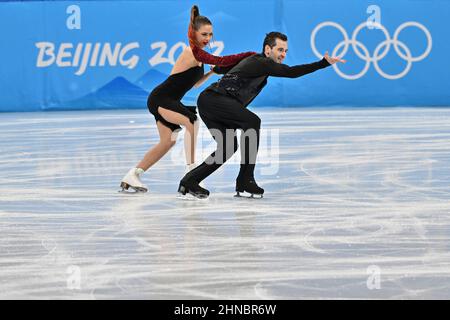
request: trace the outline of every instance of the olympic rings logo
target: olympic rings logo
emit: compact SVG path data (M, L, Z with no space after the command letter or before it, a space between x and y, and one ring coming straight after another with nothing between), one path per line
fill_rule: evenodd
M342 58L347 52L350 45L358 57L366 62L362 71L358 74L348 75L344 73L338 68L337 64L333 65L334 70L343 78L350 80L355 80L364 76L370 68L372 62L377 72L383 77L390 80L394 80L402 78L410 71L413 62L417 62L426 58L432 50L432 37L428 29L418 22L406 22L399 26L395 32L392 40L390 34L384 26L378 23L371 24L376 28L381 30L387 38L377 46L372 56L370 54L367 48L364 44L357 40L357 36L362 29L369 26L367 22L361 23L354 31L350 40L345 29L336 22L326 21L316 26L311 35L311 47L314 53L319 59L324 56L316 49L315 39L318 31L325 27L332 27L336 28L342 33L344 40L337 45L332 52L332 56L338 56L339 49L343 48L339 55ZM408 27L416 27L423 31L427 39L427 47L424 53L417 57L413 57L409 48L402 42L398 38L401 32ZM406 68L398 74L394 75L385 73L379 65L379 61L385 57L390 50L392 44L398 56L407 62ZM404 52L399 49L400 47Z

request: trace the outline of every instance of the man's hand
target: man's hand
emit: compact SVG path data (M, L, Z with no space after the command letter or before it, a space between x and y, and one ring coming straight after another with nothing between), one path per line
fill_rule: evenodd
M325 60L326 59L328 63L332 65L338 62L345 63L346 63L346 60L342 60L341 58L337 57L330 57L328 53L328 51L327 51L324 56Z

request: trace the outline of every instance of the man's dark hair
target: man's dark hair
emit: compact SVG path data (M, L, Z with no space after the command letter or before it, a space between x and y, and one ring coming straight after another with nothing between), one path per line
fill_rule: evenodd
M287 41L287 37L285 34L278 32L271 32L267 34L266 35L263 45L263 55L264 53L266 44L267 46L268 44L270 48L273 48L276 44L276 39L279 39L283 41Z

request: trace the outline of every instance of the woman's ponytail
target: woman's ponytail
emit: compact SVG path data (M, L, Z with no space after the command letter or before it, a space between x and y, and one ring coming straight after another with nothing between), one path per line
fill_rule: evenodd
M200 15L198 6L197 5L193 5L191 9L190 21L188 31L188 35L189 43L191 47L196 46L195 33L195 19Z

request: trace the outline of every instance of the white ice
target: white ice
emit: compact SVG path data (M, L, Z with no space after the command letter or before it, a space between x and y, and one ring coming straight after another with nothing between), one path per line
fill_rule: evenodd
M450 109L395 108L391 109L285 109L261 108L252 110L262 117L263 137L256 175L257 182L267 190L262 200L234 199L234 180L238 170L238 155L205 182L212 195L208 201L184 201L176 198L178 183L184 171L182 143L143 176L143 180L151 188L148 194L132 195L118 193L121 178L157 140L157 130L151 115L145 110L28 113L3 113L0 118L0 299L306 299L327 298L450 299ZM205 157L215 146L206 129L202 127L199 157Z

